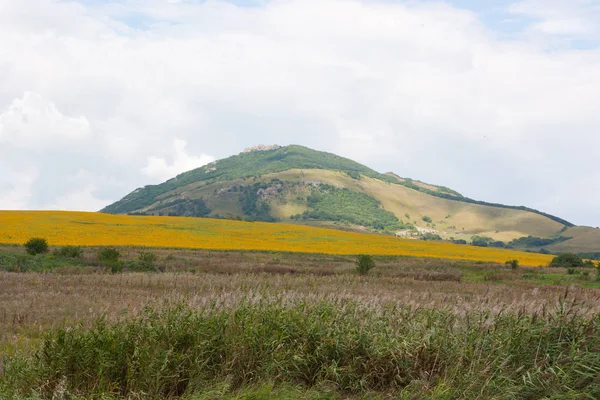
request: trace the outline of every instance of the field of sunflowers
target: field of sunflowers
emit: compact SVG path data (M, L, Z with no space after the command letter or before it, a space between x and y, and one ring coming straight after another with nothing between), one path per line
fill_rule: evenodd
M32 237L44 237L53 246L71 245L84 246L127 246L259 251L320 253L329 254L361 254L405 256L452 259L503 263L509 260L517 259L521 265L534 266L547 265L552 257L547 255L437 242L401 239L389 236L341 231L330 229L284 224L195 218L130 216L95 213L52 211L0 211L0 244L22 244Z

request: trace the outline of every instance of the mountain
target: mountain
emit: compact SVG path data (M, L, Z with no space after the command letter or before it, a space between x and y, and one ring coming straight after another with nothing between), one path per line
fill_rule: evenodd
M567 249L577 237L577 251L600 251L600 231L574 225L564 219L525 207L517 207L476 201L448 188L429 184L390 173L382 174L356 162L330 153L317 151L298 145L284 146L258 146L231 157L216 161L203 167L181 174L159 185L152 185L137 189L119 201L104 208L101 212L119 214L168 215L288 222L336 227L343 229L366 230L411 237L437 235L447 239L469 240L474 234L506 242L523 237L542 238L546 241L523 241L513 243L515 247L526 248L560 246Z

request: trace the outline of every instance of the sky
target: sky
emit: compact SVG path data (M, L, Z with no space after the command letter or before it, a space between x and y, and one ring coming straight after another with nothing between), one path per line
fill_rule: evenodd
M582 225L600 226L600 0L449 0L445 1L343 0L80 0L0 0L0 209L35 209L98 210L142 186L159 183L181 173L258 144L298 144L348 157L375 169L446 186L474 199L536 208Z

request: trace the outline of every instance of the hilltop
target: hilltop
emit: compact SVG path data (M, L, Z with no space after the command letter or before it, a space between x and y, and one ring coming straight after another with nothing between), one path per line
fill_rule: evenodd
M474 234L506 243L516 239L530 236L547 240L541 242L531 241L514 242L516 248L529 249L600 251L600 231L574 225L564 219L533 209L476 201L446 187L433 185L389 172L384 174L344 157L296 145L282 146L273 145L249 148L238 154L181 174L163 183L137 189L119 201L102 209L103 213L206 217L292 223L325 226L349 230L378 232L406 237L440 236L445 239L469 241Z

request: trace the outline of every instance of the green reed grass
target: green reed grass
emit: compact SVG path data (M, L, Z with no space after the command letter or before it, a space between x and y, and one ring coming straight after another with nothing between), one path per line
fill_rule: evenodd
M228 394L215 398L253 398L251 389L270 381L275 387L300 388L307 393L315 389L313 398L334 398L332 392L344 397L374 393L401 398L461 399L569 399L600 399L600 317L584 318L576 315L577 306L560 304L553 312L543 315L509 312L456 314L445 310L413 309L401 306L376 306L338 301L288 302L281 300L246 301L231 308L215 305L200 309L182 305L160 309L148 309L136 317L112 323L100 319L90 328L59 329L48 333L35 356L6 358L0 382L0 394L7 398L146 398L150 399L203 398L213 388L226 384ZM272 389L268 398L277 398L277 389ZM236 397L239 391L250 393L248 397Z

